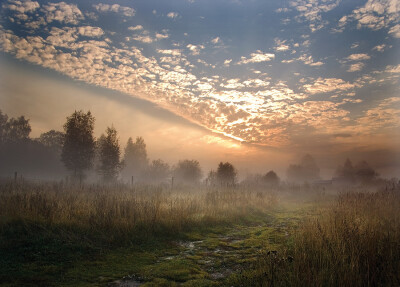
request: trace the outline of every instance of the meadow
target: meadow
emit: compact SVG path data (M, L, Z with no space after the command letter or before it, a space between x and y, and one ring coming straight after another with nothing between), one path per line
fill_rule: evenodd
M1 286L398 286L400 282L400 190L377 188L368 191L362 187L333 190L319 187L282 185L272 188L238 185L233 187L205 186L133 185L94 185L74 186L59 182L36 182L3 180L0 184L0 280Z

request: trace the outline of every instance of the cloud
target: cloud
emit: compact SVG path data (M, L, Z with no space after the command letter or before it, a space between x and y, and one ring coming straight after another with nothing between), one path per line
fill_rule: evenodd
M362 70L365 65L364 63L360 62L359 63L355 63L350 65L347 71L350 72L354 72Z
M132 26L128 27L128 30L133 31L143 30L143 26L141 25L135 25L137 26Z
M156 32L154 36L155 37L149 36L150 32L146 30L143 30L143 26L139 25L135 26L128 27L128 30L133 31L140 31L139 34L136 34L132 36L129 36L125 37L126 41L134 40L137 41L144 43L152 43L157 41L160 40L169 38L169 35L167 34L167 30L165 29L162 30L163 33L160 33Z
M290 2L290 6L294 7L299 13L299 16L295 17L298 22L305 20L309 22L309 27L312 32L314 32L321 29L325 26L327 22L322 20L322 13L328 12L332 10L338 6L341 0L324 0L320 1L316 0L311 1L299 0L295 0Z
M270 61L275 58L275 54L269 53L263 53L262 51L258 50L254 53L250 53L250 58L247 58L242 56L240 61L236 64L242 65L240 64L257 63L258 63Z
M400 97L392 97L381 100L378 104L371 108L367 109L361 117L357 119L359 126L363 129L364 133L369 133L373 135L381 133L384 129L397 130L400 128Z
M269 86L270 82L269 81L265 81L261 79L248 79L244 81L243 80L243 84L247 87L254 88L263 88Z
M400 38L400 24L398 24L390 28L389 33L390 34L394 37L396 38Z
M48 24L54 21L69 24L78 24L80 20L85 19L82 13L76 4L68 4L64 2L60 2L58 3L49 3L46 5L44 5L42 9L45 14L45 18Z
M188 44L186 47L190 50L192 55L199 55L201 50L205 48L203 45L198 45Z
M374 30L379 30L383 28L389 28L389 33L394 37L399 38L400 36L398 24L398 20L400 16L400 6L398 0L368 0L365 5L352 11L350 15L342 17L338 24L339 28L343 30L347 23L354 20L357 21L357 28L360 29L365 27ZM391 25L396 24L395 27Z
M239 78L234 78L236 79L231 79L227 80L226 84L222 83L219 85L222 87L230 89L233 89L242 88L246 86L242 83L241 83Z
M104 31L100 28L99 27L85 26L80 26L82 27L78 27L78 33L83 36L90 37L99 37L103 35L104 35Z
M368 54L364 53L359 53L357 54L352 54L345 58L341 63L345 63L352 62L348 67L347 72L355 72L360 71L364 68L365 64L365 63L359 61L363 61L368 60L371 58ZM357 60L357 63L353 63L356 62Z
M287 42L279 39L275 39L275 41L276 47L275 45L274 50L280 52L289 50L290 46L285 43Z
M369 55L364 53L359 53L361 54L353 54L349 55L346 59L350 61L355 61L366 60L370 59L370 56Z
M99 3L92 6L98 11L101 12L112 12L121 14L127 17L132 17L134 16L136 11L133 8L119 5L120 4L109 4Z
M177 49L168 49L166 50L160 49L157 50L158 53L170 55L175 56L181 56L181 50Z
M388 66L386 67L385 72L393 74L391 73L395 73L394 74L400 73L400 64L396 66Z
M335 78L323 78L319 77L313 84L308 84L304 85L305 90L309 93L311 94L326 93L336 91L338 90L343 91L349 90L354 88L357 86L354 84L352 84L341 79Z
M284 86L280 87L274 86L270 88L271 89L258 91L256 94L260 96L262 96L267 99L270 99L275 102L279 101L286 102L291 102L298 99L305 99L308 97L305 95L297 94L292 91L294 90L288 89L290 88ZM269 85L264 85L265 87Z
M229 66L232 61L232 59L226 59L224 62L224 66Z
M4 8L13 11L19 14L23 14L30 13L38 9L40 6L38 2L34 1L26 0L28 1L11 0L1 6Z
M157 40L153 38L148 35L135 35L130 38L128 37L130 39L144 43L151 43Z
M75 41L77 40L77 29L75 28L70 27L66 27L62 29L53 26L49 33L49 35L46 39L46 41L50 44L54 46L62 47L63 48L74 49L75 45Z
M274 11L278 13L288 12L291 10L287 8L279 8Z
M379 52L383 52L385 50L386 46L386 44L383 44L375 46L372 50L375 50Z
M295 60L301 61L305 64L311 66L322 66L324 63L320 61L314 62L313 56L304 54L297 59ZM288 63L290 63L290 61L285 61Z
M210 41L214 44L216 44L220 42L220 40L221 42L220 37L217 37L213 39Z
M199 82L194 83L194 85L197 85L199 91L202 92L208 92L214 89L213 85L209 84L211 83L205 82L197 81Z
M175 19L180 15L176 12L169 12L167 15L167 17L173 19Z
M169 38L169 35L165 33L165 34L160 33L156 33L155 36L158 40L162 39L166 39Z

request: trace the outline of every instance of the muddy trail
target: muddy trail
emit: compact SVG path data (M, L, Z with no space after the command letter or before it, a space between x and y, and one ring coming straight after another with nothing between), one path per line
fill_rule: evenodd
M120 280L112 282L108 286L128 287L141 286L228 286L231 278L239 275L245 270L251 267L260 256L265 256L271 252L275 253L288 239L301 217L296 211L289 212L284 210L272 213L256 219L253 223L239 224L221 229L216 229L206 234L187 234L192 240L175 241L171 243L173 248L166 250L162 256L158 257L155 263L142 269L140 273L128 275Z

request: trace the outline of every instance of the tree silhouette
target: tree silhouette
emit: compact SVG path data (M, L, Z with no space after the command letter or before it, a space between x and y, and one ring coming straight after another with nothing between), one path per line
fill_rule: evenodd
M15 118L8 119L8 115L3 115L0 110L0 134L3 142L11 142L15 143L25 141L29 139L29 135L31 131L31 127L29 123L29 120L22 116Z
M95 140L93 134L95 118L94 118L89 110L86 114L82 111L75 111L71 116L67 117L67 121L64 125L65 139L62 150L61 159L67 169L71 171L75 180L77 179L82 180L84 176L84 171L90 169L93 165L93 161L95 154Z
M207 176L206 180L206 184L211 185L216 185L218 180L217 179L217 172L213 170L210 170Z
M265 174L262 179L268 185L272 186L276 186L279 185L280 180L276 173L272 170Z
M219 182L223 185L231 185L235 184L237 174L236 170L232 164L228 162L224 163L220 162L218 166L217 173L217 178Z
M354 167L351 161L347 158L343 166L339 166L336 170L335 175L342 183L350 184L359 183L368 183L375 179L379 174L372 168L369 165L365 160L359 161Z
M202 171L199 162L196 160L182 160L181 162L180 160L174 170L174 175L178 182L189 183L198 183L200 180L202 176Z
M20 175L26 178L31 177L53 179L56 177L64 177L65 170L60 160L60 150L54 150L49 146L40 141L40 139L32 140L29 136L31 129L28 119L23 116L11 119L0 111L0 176L4 175L8 176L16 172Z
M55 151L60 152L61 152L64 142L65 138L65 134L63 132L52 130L49 131L41 134L38 140L41 143L45 146Z
M368 183L375 179L378 175L378 173L372 168L369 165L365 160L361 160L355 167L355 174L358 181L364 183Z
M352 183L356 180L355 175L356 177L355 170L351 161L349 158L347 158L343 166L339 166L336 170L335 173L335 177L339 178L343 181L348 183Z
M159 183L166 182L168 179L169 174L170 176L170 167L167 163L160 159L156 160L153 160L149 166L147 170L146 177L147 175L147 180L153 183Z
M307 181L305 182L310 182L316 180L320 178L319 174L320 170L316 164L314 159L311 155L307 154L301 159L301 161L299 165L290 165L287 171L287 173L288 179L293 181L300 182Z
M7 127L8 117L7 115L2 113L1 109L0 111L0 144L4 143L6 140L6 133Z
M148 166L148 159L147 154L146 145L142 137L137 137L135 144L131 138L130 136L127 143L124 154L124 168L123 173L126 179L132 176L138 180L142 177Z
M102 135L98 142L99 154L99 158L100 166L97 168L102 177L104 182L108 183L116 181L121 167L120 158L120 147L117 135L117 130L113 127L108 127L106 131L106 135Z

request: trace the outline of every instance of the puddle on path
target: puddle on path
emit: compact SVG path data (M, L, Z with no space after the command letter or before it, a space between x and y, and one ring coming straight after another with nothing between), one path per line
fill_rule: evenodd
M233 274L239 272L252 264L250 263L255 261L260 254L260 246L250 245L246 241L251 239L255 232L261 232L261 230L273 227L279 233L286 237L289 235L288 230L288 226L286 222L273 221L263 225L249 226L232 230L226 234L216 234L203 240L191 241L181 241L175 242L180 249L179 253L175 255L168 254L158 259L156 264L166 261L171 261L179 259L189 260L193 262L203 270L208 273L209 279L217 281L221 281ZM144 282L138 277L132 276L112 283L108 286L125 287L134 287L141 286ZM213 241L217 241L217 245L208 243L210 239Z
M134 275L130 276L127 276L123 278L120 280L115 281L108 284L109 287L138 287L142 285L143 284L142 280L138 280L138 279L139 278Z
M142 285L144 283L139 282L135 280L119 280L109 284L108 286L111 287L138 287Z

